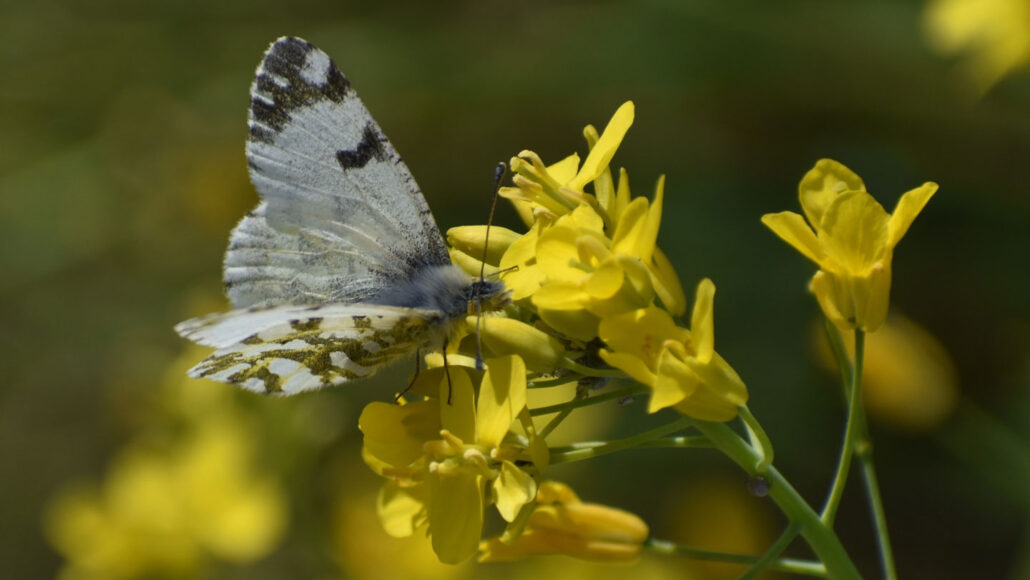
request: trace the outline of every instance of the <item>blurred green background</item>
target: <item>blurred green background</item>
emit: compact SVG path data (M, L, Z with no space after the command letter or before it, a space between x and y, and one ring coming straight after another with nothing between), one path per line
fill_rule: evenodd
M303 36L333 56L414 172L442 228L486 221L493 166L528 147L550 162L586 148L580 132L590 122L601 128L621 102L636 101L636 121L612 165L628 168L636 195L649 194L659 173L668 175L661 245L674 261L689 295L702 276L717 282L718 349L748 383L753 410L776 443L778 466L814 505L820 504L831 477L844 419L834 374L818 370L811 329L818 310L804 289L813 267L759 223L762 213L797 209L796 182L819 157L832 157L854 169L889 211L902 192L931 179L942 187L896 250L892 305L937 337L953 362L961 403L932 425L914 429L872 416L878 467L901 577L1030 578L1030 199L1026 169L1030 154L1030 73L1015 70L987 89L970 82L963 55L937 53L927 40L925 2L851 1L433 2L6 2L0 9L0 478L0 561L7 577L52 577L63 561L44 535L44 506L72 481L101 485L118 450L155 432L174 438L176 424L159 402L187 364L203 357L170 330L185 317L223 308L219 265L230 228L258 200L247 180L243 148L249 83L267 43L284 34ZM290 522L268 557L238 565L214 562L179 575L250 578L378 577L348 557L337 507L374 491L378 481L360 462L356 419L362 404L396 390L408 368L367 384L285 401L231 392L234 404L253 418L252 433L261 440L254 467L279 479ZM713 549L739 509L743 533L774 534L782 523L765 502L745 496L742 475L712 452L640 451L553 470L584 498L638 512L656 535ZM876 576L876 551L859 479L853 478L836 527L862 570ZM572 436L602 439L650 424L639 405L613 409ZM647 560L637 570L638 577L717 576L724 571ZM602 577L595 567L561 562L562 575ZM456 575L517 573L517 567L447 570ZM514 212L505 207L498 221L518 228ZM718 493L739 494L722 510Z

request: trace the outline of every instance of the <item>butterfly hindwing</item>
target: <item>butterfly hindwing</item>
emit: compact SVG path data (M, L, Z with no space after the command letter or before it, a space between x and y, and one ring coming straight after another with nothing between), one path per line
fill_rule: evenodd
M439 313L425 310L384 306L331 304L323 306L285 306L245 309L188 320L175 327L180 334L201 344L218 347L217 351L189 371L190 376L235 384L252 391L286 395L340 384L372 375L382 366L412 353L419 347L436 339L441 327Z
M264 202L238 225L231 238L225 265L225 280L230 298L236 307L281 303L359 302L374 297L377 291L426 267L450 264L446 248L429 209L410 172L338 68L324 52L301 39L284 36L271 45L258 68L251 92L247 154L251 179Z

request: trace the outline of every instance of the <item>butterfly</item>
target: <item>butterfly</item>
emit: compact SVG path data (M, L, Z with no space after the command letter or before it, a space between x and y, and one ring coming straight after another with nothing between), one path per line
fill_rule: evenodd
M292 394L369 377L383 366L423 348L439 348L473 306L477 312L501 309L509 300L502 282L473 278L453 264L427 204L412 175L338 68L324 52L297 37L283 37L272 43L262 59L251 88L246 153L251 180L262 200L232 231L224 263L224 287L235 310L187 320L174 328L183 337L218 350L188 371L191 377L214 379L261 393Z

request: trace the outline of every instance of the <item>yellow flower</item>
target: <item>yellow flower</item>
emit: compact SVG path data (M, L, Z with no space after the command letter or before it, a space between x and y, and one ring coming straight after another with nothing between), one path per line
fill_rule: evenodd
M359 420L359 426L365 435L363 454L368 466L390 480L380 494L379 515L387 532L398 537L408 536L423 525L427 525L434 551L443 563L459 563L475 554L481 536L485 505L495 504L502 517L509 522L536 496L536 483L531 474L516 465L516 461L541 468L539 454L531 449L536 442L508 435L515 421L530 420L526 409L526 368L518 355L487 359L487 371L483 376L477 401L470 371L460 366L450 365L448 377L438 372L433 379L439 383L440 398L401 405L373 402L365 408Z
M983 93L1007 74L1030 61L1030 4L1024 0L936 0L929 3L924 13L924 23L930 44L944 54L967 53L960 72L971 81L978 92Z
M537 266L543 273L544 282L531 299L540 316L548 325L569 337L587 341L597 336L597 326L601 317L645 306L651 303L654 293L648 272L639 259L633 256L612 253L611 243L604 235L602 218L588 206L583 205L559 219L541 234L536 249Z
M763 215L762 222L788 243L820 267L809 285L826 316L843 330L860 329L871 333L882 325L888 310L893 250L913 221L938 188L937 184L929 182L904 194L891 215L866 191L862 180L842 164L823 158L803 178L799 186L799 200L808 222L800 215L789 211Z
M602 349L599 354L610 365L622 370L638 381L653 388L648 411L653 412L671 406L691 417L711 421L728 421L736 416L738 407L746 403L748 396L746 387L735 371L714 349L714 299L715 287L711 280L705 279L698 286L689 330L678 327L667 312L653 306L604 319L600 326L600 337L611 350Z
M592 149L580 168L578 155L574 154L550 166L545 166L538 155L530 151L524 151L510 161L511 170L516 174L513 179L516 186L501 188L501 195L512 200L526 224L531 225L542 216L553 218L565 214L584 203L593 205L605 213L616 206L609 164L629 128L632 124L634 116L634 104L626 101L615 113L599 138L592 126L584 130ZM594 182L596 197L585 194L583 190L586 184Z
M637 516L625 511L601 505L582 502L566 484L550 481L541 483L533 510L521 535L511 543L505 543L500 537L481 542L479 562L487 562L515 560L534 555L561 554L587 560L610 562L633 561L640 553L642 544L649 534L648 526Z
M580 168L578 156L572 155L551 166L545 166L534 152L525 151L512 161L515 187L502 188L502 194L511 199L532 229L521 239L510 244L500 264L501 270L514 268L503 276L516 301L531 295L545 321L570 337L588 340L596 335L597 317L646 305L656 293L669 311L678 316L685 310L685 295L670 262L656 245L664 194L664 177L658 180L653 201L642 198L631 199L628 175L623 169L616 188L608 165L634 119L633 103L627 102L618 109L601 136L589 125L584 132L592 150ZM593 183L593 195L584 192L584 186ZM597 277L589 276L597 269L602 270Z
M44 526L53 545L69 560L61 576L69 578L128 578L156 576L189 576L198 573L210 557L241 563L257 560L270 552L282 535L286 522L286 505L277 483L268 477L253 474L250 462L255 450L241 420L223 415L221 420L206 423L169 453L141 447L128 448L114 463L102 489L78 488L59 494L49 508Z

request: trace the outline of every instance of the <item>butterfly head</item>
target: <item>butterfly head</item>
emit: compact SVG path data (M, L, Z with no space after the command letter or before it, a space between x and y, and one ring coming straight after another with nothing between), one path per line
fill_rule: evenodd
M511 303L510 292L502 282L493 280L477 280L466 287L468 311L470 315L500 310Z

